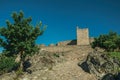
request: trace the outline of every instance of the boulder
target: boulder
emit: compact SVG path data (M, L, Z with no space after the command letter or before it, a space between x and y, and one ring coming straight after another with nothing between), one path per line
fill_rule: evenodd
M116 77L117 80L120 80L120 73L118 73L118 75Z
M107 74L104 76L103 76L101 80L116 80L113 74L109 73Z
M120 63L117 59L109 57L107 54L108 53L103 52L95 51L92 52L88 54L90 55L88 55L86 60L82 63L79 63L79 66L86 72L90 73L95 74L98 79L103 80L115 80L113 79L109 79L111 76L113 78L112 74L113 75L118 73L119 66L120 68Z

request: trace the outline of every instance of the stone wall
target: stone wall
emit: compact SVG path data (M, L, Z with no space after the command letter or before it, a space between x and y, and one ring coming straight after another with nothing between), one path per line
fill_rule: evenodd
M64 52L72 50L73 48L69 46L47 46L45 47L41 47L41 51L42 50L50 52Z
M54 53L57 52L64 52L71 51L75 49L77 49L80 48L78 49L84 48L82 49L87 49L91 47L90 45L88 46L83 46L71 45L73 46L67 45L69 46L52 46L40 47L41 49L42 50Z
M82 45L80 46L86 45L90 45L90 42L91 44L94 40L94 38L92 37L89 38L89 33L88 28L82 29L81 29L77 27L77 32L76 30L77 36L77 41L76 39L74 40L70 40L58 42L55 46L55 44L51 44L48 46L53 48L57 46L62 46L75 45ZM43 47L46 45L42 44L39 46ZM58 48L57 47L57 49L58 49ZM63 50L64 50L64 49L63 48Z
M64 41L58 42L56 46L62 46L73 45L77 45L77 40L66 40L68 41ZM95 38L91 37L87 40L89 40L89 44L86 45L88 45L94 41L94 39Z
M89 45L90 44L89 41L89 33L88 28L82 29L81 29L77 27L77 45Z
M57 43L57 46L61 46L72 45L76 45L77 43L77 41L75 40L69 40L65 41L62 41Z

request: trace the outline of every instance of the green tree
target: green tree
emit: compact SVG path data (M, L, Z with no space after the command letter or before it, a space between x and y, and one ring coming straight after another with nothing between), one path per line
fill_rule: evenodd
M114 42L111 40L106 40L104 43L103 41L104 47L107 51L114 51L115 48L116 50L116 46L115 42Z
M42 35L45 29L46 28L42 27L42 23L41 22L34 27L35 26L32 26L30 22L32 21L32 18L31 17L27 18L24 18L24 15L22 11L21 11L18 13L14 12L12 15L13 21L15 22L11 23L8 21L6 21L7 27L4 27L0 28L0 47L1 45L4 49L5 54L6 52L6 56L16 56L16 60L15 61L19 63L20 63L20 69L23 70L23 63L26 56L26 55L34 53L38 50L37 46L35 44L35 40L36 40L38 36Z
M113 51L117 49L120 49L120 36L115 32L110 31L109 34L101 35L97 38L95 38L93 44L92 42L92 46L93 48L98 47L103 48L107 51Z
M118 49L120 52L120 34L117 38L116 43Z

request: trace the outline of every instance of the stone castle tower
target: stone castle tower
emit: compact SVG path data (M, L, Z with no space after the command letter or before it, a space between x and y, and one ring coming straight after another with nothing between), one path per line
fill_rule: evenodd
M77 27L77 45L89 45L90 44L89 39L89 33L88 28L82 29L81 29Z

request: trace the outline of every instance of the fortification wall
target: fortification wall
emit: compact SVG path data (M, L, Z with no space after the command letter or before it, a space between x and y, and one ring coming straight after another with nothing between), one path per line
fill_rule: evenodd
M41 47L41 50L44 50L50 52L64 52L72 50L72 47L60 46L48 46L46 47Z
M42 50L55 53L56 52L64 52L71 51L75 49L82 49L80 48L86 49L92 47L90 46L80 46L74 45L70 46L71 45L67 46L53 46L41 47L41 51Z
M76 47L77 45L77 40L66 40L68 41L63 41L59 42L55 45L53 44L48 45L50 46L46 46L43 44L37 45L43 49L50 51L52 50L55 51L60 51L60 53L63 49L63 51L67 51L71 49ZM89 43L92 43L94 40L94 38L92 37L89 38ZM82 46L84 45L79 45ZM66 47L67 47L67 48L66 49Z
M62 46L73 45L77 45L77 40L69 40L65 41L62 41L57 43L57 46ZM89 42L90 43L86 45L88 45L93 42L94 40L93 36L92 38L91 36L88 40Z
M57 43L57 46L61 46L72 45L76 45L77 44L77 40L68 40L66 41L62 41Z

